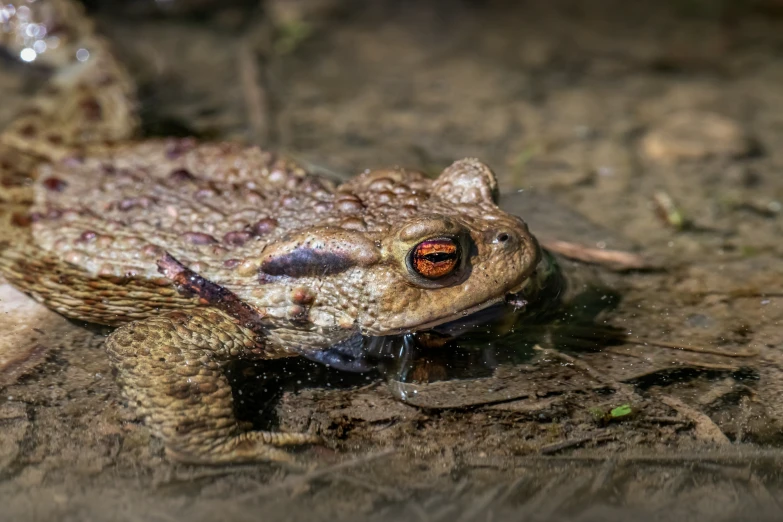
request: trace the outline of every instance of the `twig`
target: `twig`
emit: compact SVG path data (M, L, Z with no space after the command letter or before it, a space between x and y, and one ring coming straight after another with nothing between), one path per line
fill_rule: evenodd
M547 455L558 452L563 450L582 445L588 442L604 442L616 438L615 434L597 431L582 437L543 446L539 449L539 453L543 455Z
M687 418L694 422L694 433L698 439L708 442L720 445L730 445L730 441L715 423L705 414L687 405L678 399L671 396L663 395L659 397L662 402Z
M637 421L642 423L657 424L692 424L692 420L688 419L684 419L677 417L653 416L644 416Z
M710 296L717 296L733 298L778 298L783 297L783 292L778 290L772 291L762 291L754 289L735 289L737 290L723 291L713 291L691 292L688 294L701 297Z
M534 349L542 352L546 355L550 355L568 363L579 369L601 384L612 388L618 391L621 391L633 395L633 386L620 382L600 373L585 361L571 356L552 348L545 349L535 344Z
M619 270L646 269L652 268L654 266L642 256L634 253L623 251L602 249L589 247L576 243L559 240L542 240L542 246L546 249L554 252L568 258L587 263L606 265Z
M253 139L256 144L267 144L269 136L269 128L267 115L268 99L266 92L259 80L260 74L258 66L258 57L249 42L243 42L240 46L238 55L240 78L244 99L247 107Z
M569 326L567 330L569 334L595 337L599 336L605 340L615 340L619 342L641 346L652 346L669 349L707 354L711 354L729 357L753 357L759 354L757 351L752 351L730 352L713 349L708 347L680 344L667 341L640 339L634 339L625 333L598 327L591 327Z
M611 379L607 379L607 377L601 374L590 365L583 361L561 352L553 348L543 348L537 344L532 349L542 352L542 355L547 356L552 356L578 368L587 374L596 381L602 384L607 384L607 380L611 381Z
M716 355L736 358L753 357L758 355L758 351L730 352L715 350L707 347L695 346L687 346L665 341L645 340L635 340L625 338L624 341L630 344L639 345L641 346L648 345L669 349L699 353Z

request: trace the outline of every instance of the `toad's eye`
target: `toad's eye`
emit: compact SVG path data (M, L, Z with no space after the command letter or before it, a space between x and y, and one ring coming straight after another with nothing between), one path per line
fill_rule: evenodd
M456 240L449 238L437 238L423 241L414 247L409 255L409 265L416 273L428 279L436 279L450 274L458 265L460 254L460 250Z

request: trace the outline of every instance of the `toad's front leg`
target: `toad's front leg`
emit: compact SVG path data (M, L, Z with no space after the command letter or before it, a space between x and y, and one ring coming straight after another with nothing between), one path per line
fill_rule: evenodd
M257 431L244 431L235 416L231 386L220 368L225 361L240 358L263 357L263 348L254 332L238 325L231 317L216 309L204 308L166 314L122 326L110 335L106 344L123 394L143 417L155 434L163 439L169 456L175 460L212 464L237 462L290 460L290 455L278 447L318 442L319 437L309 434Z

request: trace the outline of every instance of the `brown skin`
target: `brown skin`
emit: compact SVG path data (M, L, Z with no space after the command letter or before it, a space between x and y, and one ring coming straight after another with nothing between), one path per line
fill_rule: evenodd
M540 258L538 246L522 221L496 207L496 179L488 167L473 159L458 161L433 180L404 169L367 172L337 187L270 153L233 144L199 144L189 140L123 142L132 132L132 93L126 76L103 43L91 48L101 68L87 67L50 96L94 95L102 110L87 102L67 121L85 124L49 150L39 129L60 128L61 116L55 109L28 112L24 136L17 122L0 137L0 158L21 154L39 161L28 220L17 221L22 240L0 245L0 272L14 285L67 317L118 327L105 343L124 395L164 441L171 458L208 463L287 459L287 454L276 447L317 441L315 435L244 431L234 416L230 384L221 371L222 363L239 358L272 358L315 353L355 337L392 335L424 330L500 302L523 289ZM73 5L63 0L39 0L34 6L55 6L84 41L98 41Z

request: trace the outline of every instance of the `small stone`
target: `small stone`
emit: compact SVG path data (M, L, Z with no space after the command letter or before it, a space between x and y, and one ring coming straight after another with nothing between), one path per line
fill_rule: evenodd
M641 152L649 161L669 165L681 162L704 160L710 158L722 158L727 159L745 156L752 152L752 143L738 123L731 119L716 113L693 111L681 111L669 115L662 121L648 132L641 142Z

